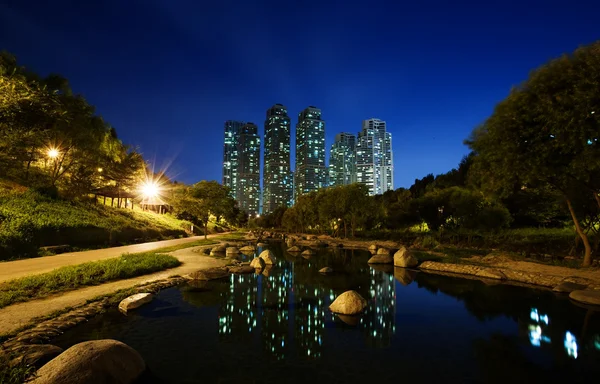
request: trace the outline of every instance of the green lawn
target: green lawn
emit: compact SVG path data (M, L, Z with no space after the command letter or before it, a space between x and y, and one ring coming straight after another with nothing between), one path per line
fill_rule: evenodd
M0 308L16 303L44 297L56 293L75 289L86 286L95 285L111 281L139 276L179 266L181 262L176 258L169 255L160 254L155 251L145 253L127 254L117 258L71 266L63 267L47 273L25 277L5 282L0 285Z

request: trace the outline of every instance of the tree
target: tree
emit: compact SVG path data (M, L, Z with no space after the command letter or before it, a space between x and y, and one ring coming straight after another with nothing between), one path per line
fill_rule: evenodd
M215 216L217 220L221 217L230 217L234 212L234 208L236 204L235 200L231 197L229 188L222 185L214 181L200 181L192 186L187 196L195 200L189 200L193 206L192 212L203 222L205 238L207 237L208 227L208 222L211 215Z
M587 205L579 196L584 190L596 204L596 211L600 205L600 144L598 138L600 131L600 41L589 46L580 48L570 55L565 55L548 63L532 73L526 82L511 91L508 97L497 105L492 115L479 127L475 130L466 142L477 154L474 167L482 176L483 184L489 189L500 191L504 193L516 184L526 187L530 185L546 185L561 194L567 206L577 232L585 247L583 266L591 265L591 245L582 221L597 212L577 206L577 202Z

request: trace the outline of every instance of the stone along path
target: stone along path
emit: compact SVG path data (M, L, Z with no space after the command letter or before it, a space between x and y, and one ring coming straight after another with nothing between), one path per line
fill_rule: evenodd
M201 247L188 248L169 253L177 258L182 262L181 266L171 269L147 275L107 283L58 294L50 297L11 305L0 310L0 335L10 333L30 323L39 317L48 315L54 312L81 305L88 300L93 299L101 295L107 295L119 290L132 287L141 284L164 279L174 275L182 276L198 270L226 265L226 261L216 259L193 251L210 246L199 246ZM153 249L175 244L171 243L159 242L164 244ZM122 249L128 247L119 247L104 250ZM121 252L112 255L112 257L119 256ZM91 261L86 259L80 262ZM149 244L138 244L147 246ZM199 238L190 238L196 240ZM50 256L54 258L59 256Z
M185 238L168 240L116 247L86 251L66 253L52 256L4 262L0 262L0 282L6 281L25 276L44 273L64 266L80 264L88 262L118 257L125 253L137 253L150 251L165 247L189 243L195 241L204 239L204 235ZM223 235L223 234L208 235L209 239Z

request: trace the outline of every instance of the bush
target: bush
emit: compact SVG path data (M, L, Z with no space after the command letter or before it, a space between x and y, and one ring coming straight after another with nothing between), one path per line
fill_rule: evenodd
M426 249L432 249L439 245L439 243L434 237L430 236L426 236L422 239L421 244L421 246Z

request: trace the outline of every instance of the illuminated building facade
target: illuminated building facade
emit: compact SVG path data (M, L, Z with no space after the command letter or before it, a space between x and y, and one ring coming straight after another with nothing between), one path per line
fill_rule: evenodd
M292 198L292 184L290 166L290 119L288 115L287 108L281 104L276 104L267 110L264 126L264 160L263 183L263 208L262 212L265 214L272 212L278 207L283 206L290 206Z
M335 142L332 144L330 152L329 171L329 180L328 185L333 186L348 185L356 182L356 136L349 133L338 133L335 138Z
M326 187L325 147L325 121L322 120L321 114L321 110L312 106L310 106L298 114L298 122L296 126L296 161L294 182L295 192L295 197Z
M251 216L255 216L259 213L260 195L260 139L258 135L258 129L256 125L252 123L246 123L239 121L227 121L225 124L225 129L223 171L223 185L231 188L231 196L236 199L241 209Z
M386 131L386 122L375 118L363 121L362 131L358 135L356 146L356 160L357 182L367 186L371 195L383 194L385 191L394 189L393 171L393 162L392 139L391 133Z

